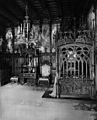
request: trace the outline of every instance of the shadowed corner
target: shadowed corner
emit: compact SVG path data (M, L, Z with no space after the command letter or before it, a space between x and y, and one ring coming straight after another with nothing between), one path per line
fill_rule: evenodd
M47 89L42 96L42 98L55 98L51 96L49 94L53 93L52 92L52 90L49 90Z

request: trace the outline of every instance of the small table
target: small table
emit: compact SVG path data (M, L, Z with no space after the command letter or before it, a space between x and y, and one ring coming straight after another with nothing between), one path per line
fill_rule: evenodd
M25 84L23 83L28 83L32 85L33 84L35 84L36 77L36 73L22 73L19 75L20 83ZM26 79L26 80L25 81L25 79Z

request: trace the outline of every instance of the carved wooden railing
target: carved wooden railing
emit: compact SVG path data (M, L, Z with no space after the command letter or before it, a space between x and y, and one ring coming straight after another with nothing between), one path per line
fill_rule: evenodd
M89 78L83 78L85 79L81 78L71 78L67 77L69 78L62 78L58 79L58 88L57 86L58 90L57 89L58 93L58 97L64 96L67 95L79 97L81 96L82 97L93 97L94 93L94 84L93 80L87 79Z

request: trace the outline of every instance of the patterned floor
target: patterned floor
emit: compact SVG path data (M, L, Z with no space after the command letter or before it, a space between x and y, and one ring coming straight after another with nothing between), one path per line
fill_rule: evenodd
M42 96L47 88L44 87L44 88L32 86L23 85L13 84L8 84L0 88L0 120L97 120L97 103L86 101L75 100L67 99L58 99L42 98Z

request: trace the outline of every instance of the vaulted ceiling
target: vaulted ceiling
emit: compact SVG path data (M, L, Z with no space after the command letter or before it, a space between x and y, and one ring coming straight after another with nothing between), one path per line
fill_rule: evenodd
M34 22L38 20L41 21L45 20L50 20L54 22L59 19L60 19L68 17L79 17L83 15L83 16L87 15L88 12L90 8L93 3L94 0L0 0L0 33L3 33L6 27L12 27L17 25L22 22L25 16L25 10L26 4L28 7L28 13L29 17L33 23Z

